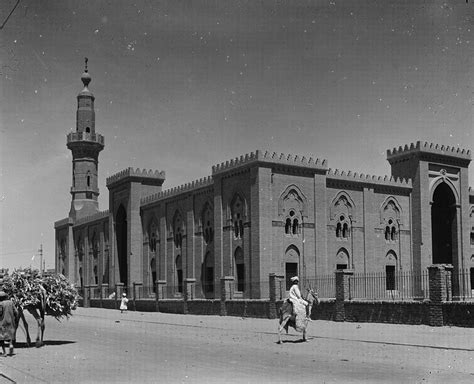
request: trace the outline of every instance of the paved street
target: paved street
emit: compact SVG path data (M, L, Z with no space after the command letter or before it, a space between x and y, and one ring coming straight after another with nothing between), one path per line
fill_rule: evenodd
M283 337L285 343L277 345L276 320L134 312L122 314L118 311L102 309L79 308L69 321L58 322L47 316L45 337L46 346L40 349L24 347L24 331L18 330L18 346L14 357L0 357L0 383L146 383L287 383L292 382L307 383L474 383L474 329L450 327L437 328L420 326L314 321L309 326L309 342L300 343L301 335L293 331ZM31 335L37 334L30 320Z

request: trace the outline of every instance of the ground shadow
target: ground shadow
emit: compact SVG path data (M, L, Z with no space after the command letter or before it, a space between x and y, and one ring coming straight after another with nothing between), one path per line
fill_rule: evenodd
M50 346L63 345L67 344L76 343L76 341L60 340L48 340L44 341L44 346ZM34 348L35 346L35 341L32 341L29 347L28 347L26 342L17 342L14 344L14 348L19 349L26 348Z
M309 340L304 341L303 339L298 339L296 340L282 340L282 344L289 343L297 344L300 343L304 343L308 341ZM278 344L278 340L276 343Z

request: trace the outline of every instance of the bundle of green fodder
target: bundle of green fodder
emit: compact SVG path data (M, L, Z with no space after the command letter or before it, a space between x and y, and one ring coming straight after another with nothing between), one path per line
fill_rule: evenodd
M30 268L14 270L12 274L3 276L3 283L2 290L5 291L9 298L11 298L16 305L22 308L29 306L35 306L41 302L41 294L42 290L41 277L38 270L34 270Z
M54 274L41 276L38 270L34 270L30 268L16 270L10 275L4 276L3 281L3 289L7 294L16 304L22 308L29 306L37 306L41 301L42 295L44 295L46 302L46 314L54 317L59 320L63 317L68 317L72 314L72 310L77 308L79 297L77 290L62 274Z
M42 278L42 285L46 292L46 313L51 316L53 316L58 320L63 317L68 317L72 315L72 311L76 309L78 305L79 295L77 290L63 274L52 274L51 275L47 275Z

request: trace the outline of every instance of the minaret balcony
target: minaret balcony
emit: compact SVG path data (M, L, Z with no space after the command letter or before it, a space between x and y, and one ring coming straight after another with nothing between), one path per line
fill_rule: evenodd
M78 142L90 142L99 144L104 147L104 136L100 134L95 133L79 132L72 132L67 135L67 144Z

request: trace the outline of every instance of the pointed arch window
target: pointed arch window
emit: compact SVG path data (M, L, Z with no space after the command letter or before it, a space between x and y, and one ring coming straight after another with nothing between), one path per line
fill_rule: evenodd
M338 221L336 224L336 238L341 239L346 239L350 238L351 234L351 230L350 221L344 214L340 214L342 215L339 215Z
M213 222L213 212L211 206L207 203L203 211L202 218L203 237L206 244L212 243L214 235Z
M148 235L149 241L149 246L150 252L155 253L157 248L158 236L158 232L157 227L154 221L153 221L150 226L149 229L149 237Z
M178 212L175 216L173 227L174 239L175 247L179 249L182 248L183 239L184 231L184 224L181 216Z
M244 227L243 223L244 213L244 205L242 200L238 194L235 198L231 207L232 221L233 223L234 239L242 239L244 234Z
M389 242L392 242L397 240L397 229L395 224L393 220L391 219L389 219L385 227L384 236L385 234L385 240Z
M285 234L291 236L298 236L300 232L300 214L294 209L290 209L287 217L285 223Z

